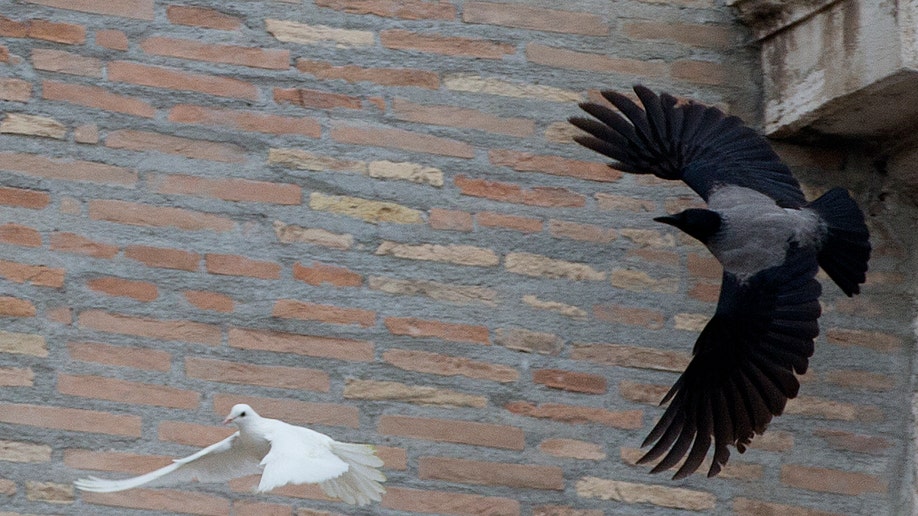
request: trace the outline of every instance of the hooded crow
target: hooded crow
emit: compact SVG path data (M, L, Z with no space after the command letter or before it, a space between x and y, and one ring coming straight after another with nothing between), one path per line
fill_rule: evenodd
M765 139L734 116L725 116L719 109L692 102L681 104L669 94L657 95L641 85L633 87L644 108L619 93L604 90L602 94L621 114L597 103L581 103L581 108L596 119L575 117L570 122L590 134L575 137L577 143L614 159L617 170L675 180L681 179L707 202L707 209L693 209L653 219L676 227L702 242L723 266L721 289L716 311L697 339L689 365L660 403L669 405L642 445L654 445L638 462L645 463L662 458L651 472L671 469L687 456L672 478L684 478L699 469L713 443L714 451L708 477L718 474L727 461L731 444L742 453L755 434L762 434L773 417L782 413L788 399L796 397L800 386L795 374L805 374L818 332L820 284L814 278L820 266L848 297L858 292L865 279L871 248L863 214L846 190L837 187L808 203L796 180Z

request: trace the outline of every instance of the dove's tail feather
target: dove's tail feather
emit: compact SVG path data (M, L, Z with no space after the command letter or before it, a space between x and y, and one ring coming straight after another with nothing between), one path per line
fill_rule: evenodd
M375 455L375 449L369 445L334 442L332 446L332 452L348 464L348 471L338 477L322 482L320 485L327 495L339 498L349 504L365 505L373 501L380 501L385 489L381 484L387 478L377 469L383 465L383 461Z
M109 480L91 476L87 478L79 479L74 482L75 487L83 491L98 492L104 493L121 491L130 489L153 483L161 477L179 468L182 464L178 462L174 462L167 466L139 476L117 480Z
M841 188L833 188L817 199L808 204L809 208L817 212L825 223L827 232L818 254L819 264L831 278L849 297L860 292L859 284L865 283L871 249L868 230L863 213L845 189Z

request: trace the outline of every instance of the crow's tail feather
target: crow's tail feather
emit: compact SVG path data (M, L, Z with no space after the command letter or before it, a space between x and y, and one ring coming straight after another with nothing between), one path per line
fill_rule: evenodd
M860 284L865 282L871 250L869 235L863 213L848 192L842 188L833 188L806 206L818 213L826 226L826 233L817 257L819 264L828 275L849 297L860 292Z

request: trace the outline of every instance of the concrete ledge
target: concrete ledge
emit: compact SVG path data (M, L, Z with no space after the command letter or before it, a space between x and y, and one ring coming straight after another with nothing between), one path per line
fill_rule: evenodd
M918 2L878 2L874 0L730 0L730 4L742 20L751 26L762 46L765 132L771 136L800 138L824 135L886 140L918 128Z

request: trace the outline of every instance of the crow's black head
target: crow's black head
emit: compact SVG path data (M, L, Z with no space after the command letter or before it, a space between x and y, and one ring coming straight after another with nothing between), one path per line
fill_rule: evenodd
M703 243L707 243L713 235L717 233L721 226L722 220L719 214L713 211L702 209L688 209L673 215L657 217L652 220L671 225L680 229L684 232L697 239Z

